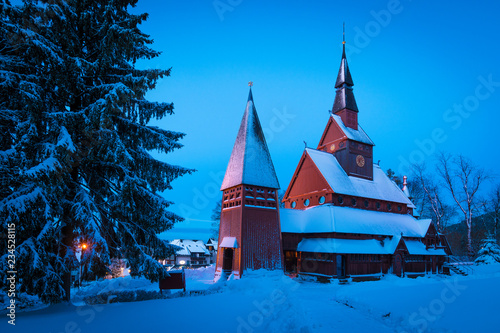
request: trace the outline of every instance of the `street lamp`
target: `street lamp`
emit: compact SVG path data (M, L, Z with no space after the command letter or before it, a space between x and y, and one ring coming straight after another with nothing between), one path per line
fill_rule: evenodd
M79 280L79 284L78 288L80 289L82 278L82 267L83 255L84 251L87 247L87 244L85 243L84 242L81 246L80 263L80 269Z

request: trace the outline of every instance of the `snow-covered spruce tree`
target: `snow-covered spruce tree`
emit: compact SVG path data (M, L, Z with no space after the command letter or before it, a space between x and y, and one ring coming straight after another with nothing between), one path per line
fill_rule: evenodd
M170 74L170 70L141 70L134 67L137 60L154 58L160 54L147 46L153 41L137 27L147 18L146 14L132 15L128 11L138 0L24 0L22 6L12 6L8 0L0 0L0 233L6 236L8 227L15 225L19 290L38 295L46 302L57 302L70 297L70 271L76 267L75 249L78 241L85 239L90 243L84 254L91 270L109 264L112 257L128 258L132 274L145 276L154 281L164 276L165 272L156 259L171 255L172 249L157 238L157 234L166 230L182 218L168 211L170 203L157 193L171 188L171 181L191 170L154 159L149 152L154 150L167 153L182 146L178 141L184 134L148 125L149 121L173 114L173 104L149 102L145 98L146 92L155 87L157 80ZM8 270L6 242L2 241L0 247L0 278L4 281Z
M492 235L489 235L482 241L480 250L478 252L478 256L475 260L475 263L479 265L483 264L487 264L500 263L500 247Z

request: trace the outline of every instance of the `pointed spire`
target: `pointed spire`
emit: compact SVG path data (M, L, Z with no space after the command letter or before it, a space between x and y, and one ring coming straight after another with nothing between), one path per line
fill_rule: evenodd
M403 186L402 190L405 195L411 200L412 199L409 191L407 185L407 176L404 176L403 179Z
M246 107L232 152L221 188L223 190L242 184L266 187L275 189L279 189L279 184L263 132L254 104L251 86L254 85L249 81L250 88Z
M335 88L339 88L344 84L345 84L351 87L354 85L349 69L347 62L345 50L345 24L344 22L343 29L343 49L340 68L338 74L335 86Z
M354 84L351 76L346 57L345 48L345 24L344 22L343 33L343 49L340 67L335 85L335 87L337 90L333 108L332 109L332 113L335 113L341 110L345 109L349 109L353 111L358 112L357 105L352 91L352 87Z

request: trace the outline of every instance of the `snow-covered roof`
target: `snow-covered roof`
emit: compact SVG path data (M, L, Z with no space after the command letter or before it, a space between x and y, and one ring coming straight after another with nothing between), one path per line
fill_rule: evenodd
M207 255L210 255L210 253L203 242L204 241L198 240L176 239L172 241L171 240L170 244L176 245L182 248L181 250L176 251L177 256L178 255L190 255L193 253L199 253Z
M297 251L302 252L330 253L353 254L393 254L395 251L401 237L396 236L391 238L387 238L382 241L373 239L367 240L342 239L326 238L318 238L304 239L298 244Z
M279 184L263 132L253 101L251 89L249 95L246 107L232 152L221 188L223 190L241 184L259 186L277 189L279 188Z
M395 183L389 179L382 169L376 164L373 165L373 180L364 179L352 176L348 176L333 154L326 152L309 148L306 148L306 152L311 158L329 185L335 193L387 201L402 203L412 208L416 207Z
M438 249L432 248L426 249L426 245L419 241L407 240L406 240L404 241L410 255L446 255L446 252L442 249Z
M431 220L416 220L412 215L373 211L346 207L341 207L330 204L323 204L325 205L315 206L304 210L290 209L280 209L281 232L298 233L322 233L327 232L350 233L393 236L420 237L424 237L429 227Z
M224 237L219 246L219 247L223 248L238 248L237 240L236 237Z
M331 116L332 118L346 135L348 139L367 144L374 146L375 144L358 124L358 130L345 126L340 116L333 114Z
M216 251L218 246L218 245L216 241L213 239L211 238L207 241L206 246L213 246Z
M381 241L374 239L365 240L349 239L321 238L314 238L304 239L297 245L297 251L302 252L328 253L351 254L393 254L395 251L402 237L398 236L393 237L387 237ZM421 241L403 240L410 255L446 255L445 250L432 248L426 249L426 247Z

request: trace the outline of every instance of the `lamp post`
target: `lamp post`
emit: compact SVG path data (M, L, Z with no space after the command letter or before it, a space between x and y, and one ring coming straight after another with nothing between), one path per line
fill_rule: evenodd
M82 264L84 251L87 247L87 244L83 243L81 246L80 263L80 267L79 282L79 286L78 288L80 289L82 278Z

